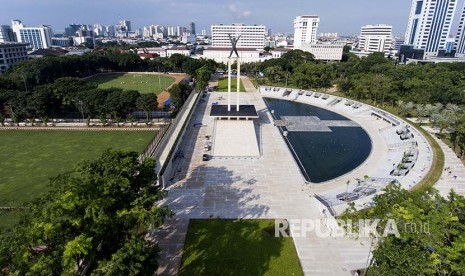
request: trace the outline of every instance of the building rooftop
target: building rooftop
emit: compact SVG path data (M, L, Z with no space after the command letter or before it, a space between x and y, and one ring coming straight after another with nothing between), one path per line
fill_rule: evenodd
M205 48L204 51L231 51L230 45L226 47L213 47ZM253 52L262 51L253 48L249 48L239 47L238 46L237 51L244 51Z
M258 118L258 114L256 110L255 105L240 105L240 107L239 111L236 111L236 105L231 105L231 111L228 111L228 106L226 105L212 105L210 115L212 117L226 117L247 118Z
M65 55L69 52L68 51L60 48L49 48L47 49L38 49L28 54L31 56L60 56Z
M319 18L319 16L317 15L304 15L300 16L297 16L297 18Z
M28 46L29 44L30 43L26 43L10 42L6 42L4 43L0 43L0 47L9 47L24 46Z

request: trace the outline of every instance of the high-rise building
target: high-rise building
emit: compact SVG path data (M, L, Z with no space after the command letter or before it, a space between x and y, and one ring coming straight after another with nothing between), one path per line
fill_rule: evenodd
M299 16L294 19L294 49L302 49L302 44L307 44L316 43L317 39L317 31L320 20L318 16L314 15L302 15L304 16Z
M6 25L1 25L0 28L0 43L11 42L15 42L15 38L13 30L10 26Z
M106 25L108 26L104 26L104 36L109 37L115 37L116 29L115 31L115 26L113 25Z
M402 45L406 44L405 43L404 37L396 37L395 40L394 46L394 50L399 51Z
M48 26L44 25L37 27L27 27L19 20L12 20L12 28L15 35L17 41L21 43L28 43L30 48L35 50L40 49L46 49L52 46L51 38L52 36L52 29Z
M23 60L27 60L28 58L26 47L29 45L25 43L0 43L0 75L10 68L11 68L17 63Z
M131 21L127 20L121 20L119 23L119 30L122 32L131 32L132 30L131 25Z
M178 36L178 28L175 26L168 26L167 29L167 35L171 37Z
M268 29L267 32L267 36L270 37L272 36L272 29Z
M392 26L381 24L379 25L367 25L362 27L360 36L358 50L360 51L373 53L374 52L383 52L386 56L389 55L392 44Z
M229 36L230 35L237 38L237 37L241 36L237 44L237 48L243 48L262 49L265 44L265 35L266 27L262 25L252 25L238 24L224 25L220 24L211 26L212 44L213 47L231 47L231 42Z
M447 42L446 41L449 36L453 22L458 0L413 0L412 3L407 29L405 35L405 43L410 46L415 50L419 50L424 51L424 58L433 57L437 56L439 51L446 51Z
M461 15L457 34L456 35L454 48L456 52L456 56L461 57L465 57L465 3L461 10Z
M85 25L81 24L70 24L69 26L65 28L65 36L70 37L75 36L76 34L81 28L85 28Z
M55 46L66 48L66 47L70 47L74 45L74 41L72 37L52 37L52 45Z
M191 34L192 35L196 35L196 31L195 22L191 22L190 25L190 30L189 30Z

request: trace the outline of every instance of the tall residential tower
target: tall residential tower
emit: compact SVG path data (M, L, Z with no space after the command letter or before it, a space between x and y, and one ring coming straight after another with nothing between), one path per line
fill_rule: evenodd
M450 33L455 13L457 6L458 0L413 0L410 13L408 25L405 36L405 43L408 45L413 46L413 49L424 51L424 58L426 58L438 56L438 52L442 51L446 51L446 41Z
M459 57L465 57L465 2L460 12L461 15L457 34L456 34L454 51L455 50L456 52L456 56Z

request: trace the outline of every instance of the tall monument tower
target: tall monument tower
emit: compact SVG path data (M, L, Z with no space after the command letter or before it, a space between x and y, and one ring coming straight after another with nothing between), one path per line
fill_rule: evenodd
M241 60L239 54L237 50L237 43L242 35L237 36L239 37L234 37L229 34L229 38L231 42L232 46L231 52L228 59L228 112L232 111L231 110L231 92L232 88L231 67L234 60L237 62L237 83L236 104L236 111L239 112L240 108L239 100L240 86L241 80L240 82L241 73L240 68L241 64Z

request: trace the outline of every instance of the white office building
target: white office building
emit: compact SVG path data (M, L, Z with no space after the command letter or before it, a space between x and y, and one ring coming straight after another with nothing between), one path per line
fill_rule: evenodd
M343 54L344 44L340 43L303 43L301 50L308 52L314 55L315 60L330 61L341 61Z
M424 59L437 56L439 51L446 50L446 41L450 33L453 22L458 0L413 0L410 13L409 20L405 36L405 43L412 46L415 49L424 50Z
M379 25L367 25L362 27L359 40L358 50L362 52L374 53L375 52L383 52L386 56L389 55L392 44L392 26L381 24Z
M27 27L19 20L12 20L12 28L16 38L17 42L24 43L28 43L30 48L34 50L41 49L46 49L52 46L52 42L51 40L52 34L52 30L49 26L43 25L39 27Z
M263 49L265 44L266 27L262 25L252 25L238 24L224 25L221 24L217 25L211 25L212 47L219 48L231 48L231 43L229 38L229 34L234 37L238 37L241 36L237 44L237 48L259 49Z
M318 16L314 15L302 15L304 16L299 16L294 19L294 49L302 49L303 44L309 44L317 42L317 32L320 20Z
M11 68L17 63L23 60L28 60L28 57L26 47L29 45L25 43L0 43L0 75L10 68Z

